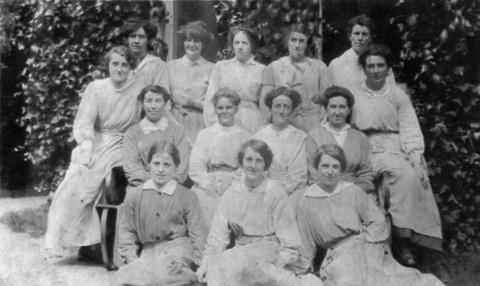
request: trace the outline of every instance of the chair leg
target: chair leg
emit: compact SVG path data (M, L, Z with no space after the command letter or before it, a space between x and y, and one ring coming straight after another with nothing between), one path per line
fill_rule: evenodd
M107 244L107 222L109 210L108 208L105 208L101 210L100 219L100 225L101 245L101 250L103 262L105 267L108 267L109 261L108 251Z

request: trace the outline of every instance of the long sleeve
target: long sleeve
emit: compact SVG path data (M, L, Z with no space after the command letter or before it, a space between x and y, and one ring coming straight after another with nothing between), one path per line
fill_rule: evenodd
M179 152L181 160L176 172L175 177L180 184L186 180L188 173L188 169L191 147L191 146L182 126L174 135L175 137L174 144L177 148Z
M314 160L318 150L318 147L314 139L309 135L308 135L306 139L306 154L307 158L308 176L308 183L309 185L315 183L318 179L318 172L316 168L316 166L314 166Z
M118 250L122 259L125 263L129 263L137 258L136 251L137 253L137 247L136 242L139 241L138 235L135 226L135 207L136 195L139 194L135 191L127 192L125 200L121 207L120 217L119 234L119 243Z
M76 141L80 144L85 141L93 141L95 136L95 132L94 127L98 112L98 95L96 92L96 82L94 81L88 85L82 96L82 98L74 121L73 128L73 134Z
M141 152L137 147L137 141L135 138L134 130L131 127L126 133L123 139L122 148L122 163L124 171L130 185L136 186L144 182L149 177L149 173L144 167L140 156Z
M213 104L211 101L214 95L219 88L218 86L220 81L219 66L217 62L211 74L209 82L209 86L208 86L205 99L203 103L204 117L204 122L207 127L212 125L217 122L215 111Z
M304 137L301 142L297 147L293 154L292 159L289 163L288 167L288 171L287 175L283 180L284 185L288 193L289 194L293 193L297 188L303 184L306 184L308 177L307 160L306 156L305 145L306 137Z
M366 137L362 136L361 141L360 139L361 144L360 148L361 152L360 157L358 169L354 183L361 188L364 192L373 192L375 189L373 182L374 175L370 159L371 149L370 143Z
M314 95L314 97L310 99L315 103L320 104L323 99L326 89L331 86L330 75L329 77L328 67L322 62L320 62L320 70L318 94Z
M209 256L219 253L226 249L230 241L230 230L228 227L228 220L227 213L228 209L233 206L229 205L230 198L229 194L227 190L221 199L219 205L212 221L211 228L207 238L207 242L205 246L204 259L208 259Z
M187 224L188 235L191 240L196 260L195 262L199 265L203 252L205 244L206 235L204 232L203 220L201 215L200 206L197 197L192 193L194 192L189 191L190 195L185 203L185 216Z
M165 64L162 60L162 64L158 64L155 69L153 74L154 76L154 80L153 78L154 83L163 87L167 90L170 90L169 77L169 75L166 63Z
M315 239L315 229L310 219L310 215L308 209L302 206L301 202L300 205L296 211L296 217L299 230L303 245L302 261L305 266L309 267L312 265L314 257L317 251L317 245Z
M382 212L371 198L361 190L357 189L355 192L355 197L357 204L357 210L360 216L364 230L367 242L375 243L380 242L386 241L389 235L389 230L385 218L384 214Z
M401 140L402 146L407 154L414 152L418 152L423 155L424 149L424 142L423 137L415 110L408 96L402 91L398 88L393 88L399 101L398 111L399 121L399 129Z
M259 108L262 114L263 118L264 124L268 124L270 121L270 111L268 107L266 106L264 101L267 94L271 91L278 86L275 85L275 73L274 66L270 63L264 70L262 74L262 84L260 96L259 101Z
M198 134L195 142L193 146L190 158L189 165L189 175L192 181L199 185L203 189L207 186L210 181L207 171L208 169L208 152L206 144L208 144L208 138L205 137L206 133L201 131Z

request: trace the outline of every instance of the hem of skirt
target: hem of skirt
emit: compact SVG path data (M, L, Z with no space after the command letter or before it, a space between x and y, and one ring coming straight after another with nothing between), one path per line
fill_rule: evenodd
M433 237L418 233L411 229L398 227L393 226L394 231L393 232L402 238L406 238L408 239L413 243L424 247L442 252L443 250L443 240L440 238Z

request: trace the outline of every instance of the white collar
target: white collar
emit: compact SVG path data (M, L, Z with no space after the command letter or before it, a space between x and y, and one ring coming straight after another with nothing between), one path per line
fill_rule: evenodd
M342 181L340 181L337 185L337 186L333 192L328 192L322 189L318 184L314 184L312 185L305 191L304 196L307 197L315 197L319 198L330 197L335 195L341 192L347 188L353 185L353 184L348 182Z
M367 86L365 80L364 83L363 81L361 86L364 92L369 95L374 97L379 96L381 96L389 92L390 88L390 84L389 84L386 79L384 86L379 90L375 91L371 89Z
M180 60L182 65L186 67L189 67L198 66L202 64L206 61L201 55L197 60L193 61L188 58L187 55L184 55Z
M349 124L345 124L342 128L341 130L337 130L333 128L332 128L327 120L325 120L324 122L323 120L322 126L328 131L332 133L337 136L340 136L346 133L351 127Z
M142 190L153 190L159 193L163 193L171 196L175 192L177 183L173 180L171 180L162 186L163 187L158 188L156 184L154 183L152 179L150 179L144 183L142 187Z
M143 132L144 134L148 134L154 131L161 130L162 132L166 130L169 124L169 123L168 119L164 116L162 116L162 117L158 122L154 123L149 120L145 117L139 122L139 126Z
M245 66L250 65L254 65L258 64L254 61L254 57L253 54L250 58L243 63L239 61L236 57L232 59L239 64Z

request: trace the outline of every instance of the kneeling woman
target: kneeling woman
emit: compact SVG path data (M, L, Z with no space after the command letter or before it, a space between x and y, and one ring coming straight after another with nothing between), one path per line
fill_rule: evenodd
M180 161L178 151L174 145L163 141L152 146L148 154L150 179L135 189L128 192L124 202L119 232L119 251L123 260L127 264L121 268L117 274L117 280L123 285L189 285L196 280L195 274L192 270L192 266L198 265L203 249L205 237L203 230L200 208L198 201L194 193L176 183L173 178Z
M268 169L272 161L272 152L266 144L259 140L249 140L243 146L238 156L239 162L243 169L243 178L233 183L223 196L213 220L201 265L196 274L201 282L206 281L209 286L228 285L256 285L262 281L266 285L299 285L299 279L294 274L298 269L301 247L301 242L293 211L288 202L287 194L282 188L281 184L266 178L265 173ZM235 246L227 250L232 233L235 238Z
M325 285L355 285L359 286L394 285L406 285L427 286L443 285L438 279L429 274L422 274L417 270L400 265L392 256L386 241L389 235L389 230L382 212L361 188L353 184L340 180L346 166L346 160L343 150L335 144L326 144L321 146L314 162L318 172L318 183L309 187L300 202L297 212L297 219L305 250L305 257L311 262L318 246L328 250L320 269L320 275Z

